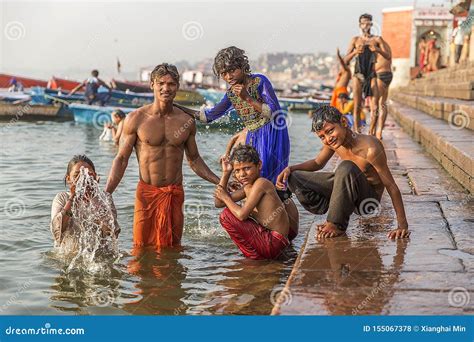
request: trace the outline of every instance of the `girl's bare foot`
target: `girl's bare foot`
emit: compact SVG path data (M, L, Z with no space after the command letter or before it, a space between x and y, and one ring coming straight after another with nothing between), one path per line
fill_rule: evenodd
M346 232L339 229L338 228L336 224L326 221L324 224L316 226L318 231L317 234L317 239L331 238L339 236L344 234Z

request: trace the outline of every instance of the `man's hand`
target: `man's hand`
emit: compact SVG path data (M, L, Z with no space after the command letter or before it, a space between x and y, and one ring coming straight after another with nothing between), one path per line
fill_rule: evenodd
M246 100L251 97L250 96L245 86L241 84L237 84L233 86L232 87L231 89L234 94L238 96L243 100Z
M227 188L228 191L231 192L238 190L241 188L242 188L242 184L236 181L232 180L230 181L229 182Z
M358 46L357 46L355 50L358 55L362 54L364 50L364 45L360 45Z
M291 171L289 167L286 167L278 176L276 182L276 187L281 190L285 190L286 188L286 184Z
M387 236L390 239L398 239L407 238L409 237L411 233L408 229L402 228L398 228L389 232Z
M225 199L229 198L230 196L226 190L225 190L223 186L219 185L217 185L214 193L214 197L219 200L223 202L225 202Z

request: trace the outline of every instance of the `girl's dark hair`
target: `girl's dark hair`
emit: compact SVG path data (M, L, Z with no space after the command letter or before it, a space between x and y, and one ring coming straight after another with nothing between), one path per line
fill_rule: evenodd
M323 127L325 122L334 123L341 123L342 114L334 107L327 105L323 105L318 108L313 112L312 121L312 127L311 131L316 132L320 131Z
M230 161L231 163L236 162L250 162L256 164L260 163L260 158L258 153L255 148L250 145L247 145L239 144L233 151L230 157Z
M79 162L84 162L90 165L91 166L93 171L95 172L95 167L92 161L85 155L74 155L68 164L66 173L64 179L64 183L66 187L66 178L69 174L74 166L76 164Z
M116 114L118 116L122 119L125 118L126 115L125 114L122 110L118 109L116 110L111 114Z
M248 58L245 54L245 51L234 46L232 46L227 48L220 50L217 54L214 60L213 69L214 74L219 78L223 72L231 71L235 69L242 69L245 74L250 74L250 67L249 63Z

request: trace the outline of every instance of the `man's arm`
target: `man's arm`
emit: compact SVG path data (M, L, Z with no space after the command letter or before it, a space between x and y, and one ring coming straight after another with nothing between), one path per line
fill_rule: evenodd
M337 51L337 57L341 67L343 68L346 73L350 73L351 72L350 69L340 54L340 52L338 48Z
M353 37L351 40L345 56L343 60L344 60L344 64L349 64L350 61L358 54L358 50L355 47L355 42L357 37Z
M190 134L185 144L185 151L189 164L191 168L197 175L206 180L214 184L218 184L220 180L218 176L214 174L203 160L200 155L198 149L195 138L196 132L196 124L194 120L190 126Z
M400 191L395 181L387 164L387 160L384 149L381 143L377 140L375 141L376 147L369 149L367 157L368 160L377 172L388 192L392 201L397 217L398 228L389 232L388 237L392 239L397 238L409 237L408 226L403 201Z
M276 185L277 189L285 189L287 180L291 172L299 170L304 171L317 171L323 168L334 154L333 150L326 146L323 146L320 152L315 159L308 160L302 163L289 166L283 170L277 178Z
M97 79L99 80L99 84L105 87L110 91L111 89L111 87L105 82L101 79Z
M71 92L67 95L72 95L74 94L80 89L85 86L85 81L83 82L75 87L74 89L73 87L73 91L72 89Z
M121 135L120 141L119 150L112 164L112 167L106 184L105 191L109 193L113 193L120 182L123 176L128 165L128 161L131 154L137 138L137 133L134 120L135 113L130 113L125 119L123 123L123 131Z
M377 44L371 45L370 46L371 51L373 51L379 54L386 59L389 60L391 59L391 50L388 44L384 41L382 37L379 37L376 41Z
M176 103L173 103L173 107L174 106L180 109L187 114L198 120L200 119L200 111L191 109L187 107L180 105Z
M222 196L222 200L235 217L242 221L247 219L260 201L266 192L267 188L269 185L264 178L261 178L256 180L252 187L251 192L248 197L243 206L236 204L229 194Z

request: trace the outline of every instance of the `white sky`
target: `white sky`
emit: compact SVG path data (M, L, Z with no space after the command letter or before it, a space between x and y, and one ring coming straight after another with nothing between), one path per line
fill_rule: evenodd
M98 68L104 77L114 76L116 57L119 56L123 70L136 76L139 67L182 60L195 61L214 56L220 48L235 45L246 50L250 58L254 59L262 52L334 52L338 46L344 52L350 37L358 32L358 16L365 12L373 14L376 27L381 24L382 8L413 5L414 0L332 1L232 1L193 2L149 1L144 2L116 1L0 1L0 72L13 73L35 77L48 77L53 73L59 76L86 77L91 69ZM417 0L417 5L441 4L443 0Z

